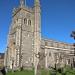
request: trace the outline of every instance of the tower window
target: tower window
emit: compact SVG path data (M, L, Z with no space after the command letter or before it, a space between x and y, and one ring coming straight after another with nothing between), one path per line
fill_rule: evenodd
M31 20L28 20L28 25L31 25Z
M27 24L27 18L24 18L24 24Z

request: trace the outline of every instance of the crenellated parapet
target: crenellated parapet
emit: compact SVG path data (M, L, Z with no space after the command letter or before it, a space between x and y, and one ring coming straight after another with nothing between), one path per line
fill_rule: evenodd
M12 15L13 17L21 10L28 11L26 12L34 13L34 9L33 8L25 7L21 7L23 8L20 7L18 8L14 8L13 11Z

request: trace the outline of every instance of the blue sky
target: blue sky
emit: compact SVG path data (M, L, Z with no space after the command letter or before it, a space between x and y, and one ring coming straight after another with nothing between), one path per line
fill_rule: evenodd
M65 42L68 43L72 43L74 42L73 38L70 37L71 32L74 30L75 30L75 0L41 0L41 11L42 9L41 16L42 16L41 19L42 23L41 21L41 27L42 37L56 40L57 41ZM9 27L11 23L12 17L12 10L14 7L18 7L19 3L19 0L0 0L0 52L4 52L7 45L7 38L9 30ZM27 0L27 5L29 6L33 6L33 0Z

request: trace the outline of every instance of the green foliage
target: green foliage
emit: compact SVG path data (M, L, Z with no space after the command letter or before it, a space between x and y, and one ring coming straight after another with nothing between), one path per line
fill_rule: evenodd
M61 73L57 72L56 75L63 75Z
M67 75L75 75L75 70L68 66L67 66L63 69L63 73L65 73Z

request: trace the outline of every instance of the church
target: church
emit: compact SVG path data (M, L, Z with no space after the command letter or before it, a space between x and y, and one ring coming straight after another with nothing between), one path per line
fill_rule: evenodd
M20 5L16 8L13 9L12 16L12 20L9 31L8 37L7 41L8 40L7 48L5 52L5 54L4 65L11 69L15 68L17 69L23 66L24 68L29 69L35 67L36 69L39 63L41 67L41 68L45 68L49 69L48 68L57 66L58 67L64 67L66 65L73 66L74 56L73 57L74 48L72 44L70 44L66 43L53 40L49 39L45 39L42 37L41 36L41 9L40 0L34 0L34 7L28 8L30 7L26 6L26 2L25 1L27 0L18 0L20 1Z

